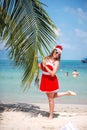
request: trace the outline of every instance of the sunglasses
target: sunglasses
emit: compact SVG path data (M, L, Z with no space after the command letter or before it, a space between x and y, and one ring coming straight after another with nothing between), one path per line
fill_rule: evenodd
M56 54L58 54L57 50L55 53Z

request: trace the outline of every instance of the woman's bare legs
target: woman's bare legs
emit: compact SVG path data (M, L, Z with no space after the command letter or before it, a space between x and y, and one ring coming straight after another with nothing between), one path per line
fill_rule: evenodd
M46 93L48 98L49 103L49 107L50 111L49 119L52 119L53 118L54 106L54 98L56 98L64 96L76 96L76 93L69 90L70 91L64 92L57 92L59 93L55 92L57 93L54 92L50 93Z
M49 106L50 112L49 119L52 119L53 118L54 106L54 94L56 93L52 92L54 93L47 93L48 100L49 102Z
M67 92L58 92L57 94L57 91L54 95L54 98L65 96L76 96L76 93L72 91L68 90Z

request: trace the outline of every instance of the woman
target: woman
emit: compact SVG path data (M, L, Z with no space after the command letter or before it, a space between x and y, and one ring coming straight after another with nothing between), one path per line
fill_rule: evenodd
M40 84L40 89L41 91L46 93L47 97L48 97L49 105L50 112L49 117L51 119L53 118L54 104L54 98L61 97L61 96L70 95L74 96L77 94L71 91L63 92L59 93L59 92L57 93L58 88L59 90L59 85L58 80L56 74L57 71L59 66L61 54L62 52L62 46L59 45L55 47L51 54L44 59L43 62L38 64L39 67L42 71L42 76Z

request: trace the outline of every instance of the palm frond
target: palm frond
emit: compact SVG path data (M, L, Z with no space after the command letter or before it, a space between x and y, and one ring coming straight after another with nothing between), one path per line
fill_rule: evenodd
M38 0L13 0L14 5L13 3L12 5L12 0L1 0L0 3L0 20L2 20L2 22L0 24L0 28L1 36L3 33L3 39L7 38L8 36L8 42L7 40L6 47L11 50L10 51L9 54L11 58L15 61L16 65L20 65L20 66L24 67L24 73L22 81L22 84L26 87L24 88L29 88L30 85L35 76L38 71L37 60L36 56L38 56L38 52L43 58L44 54L44 53L48 53L50 52L50 48L56 43L56 39L57 37L54 31L55 28L56 30L56 27L53 22L48 15L44 9L43 10L42 3Z

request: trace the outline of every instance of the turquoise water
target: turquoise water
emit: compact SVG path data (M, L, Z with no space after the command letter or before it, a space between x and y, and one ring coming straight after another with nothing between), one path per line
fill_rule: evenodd
M3 103L12 102L12 103L19 102L24 102L28 103L37 102L46 103L48 102L45 93L42 93L40 92L38 87L36 86L35 85L33 81L30 88L30 89L24 92L22 87L21 89L20 85L21 81L23 72L22 69L18 68L14 66L12 61L8 60L0 60L0 102L5 102ZM76 92L77 94L78 95L74 97L72 96L68 96L59 98L54 101L57 103L62 103L79 104L87 104L87 64L80 62L82 61L65 60L60 62L60 66L57 73L57 76L59 80L60 88L59 90L60 92L63 91L71 90ZM75 70L79 71L80 75L79 77L73 78L72 75L73 70ZM67 71L69 75L67 76L65 76L65 74ZM40 77L41 75L41 70L40 72Z

